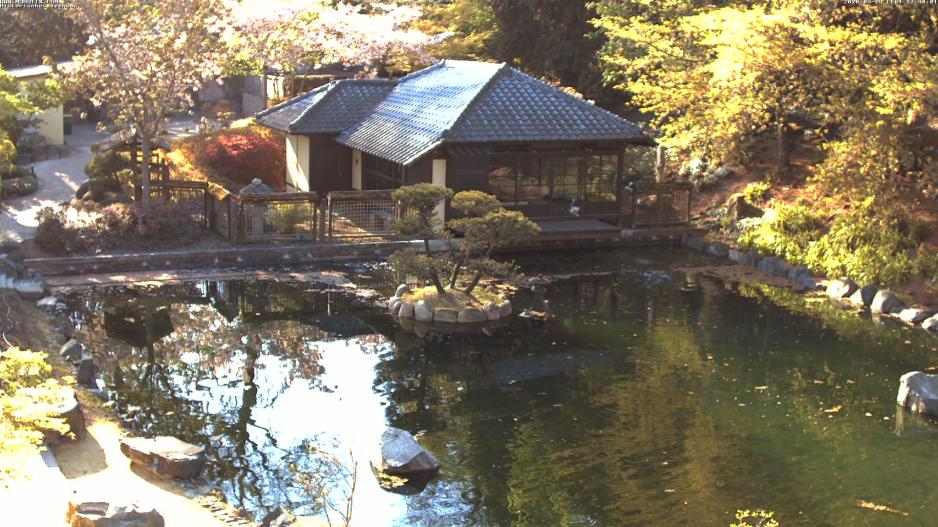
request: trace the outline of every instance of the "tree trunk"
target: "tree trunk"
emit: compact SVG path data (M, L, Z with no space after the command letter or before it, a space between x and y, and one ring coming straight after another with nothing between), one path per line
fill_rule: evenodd
M430 275L431 281L434 286L439 294L445 294L445 289L442 283L436 270L435 269L431 269L427 271ZM425 238L423 239L424 244L425 256L432 259L432 255L430 247L429 239Z
M474 276L472 280L465 290L465 293L471 297L472 292L479 282L482 276L482 271L477 271ZM490 258L491 255L494 250L495 246L493 245L488 248L483 258L486 259Z
M150 138L145 136L140 136L141 148L141 186L142 190L141 205L145 212L150 206L151 183L150 178L150 171L151 151Z
M785 174L789 166L789 159L787 147L787 128L784 123L780 123L777 127L777 139L778 169L779 175Z

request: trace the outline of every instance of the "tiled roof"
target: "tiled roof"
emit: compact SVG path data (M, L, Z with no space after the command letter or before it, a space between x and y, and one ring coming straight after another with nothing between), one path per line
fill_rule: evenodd
M619 116L562 91L512 68L504 70L450 131L446 141L456 143L550 141L578 141L619 140L641 142L650 141L637 126Z
M296 98L258 114L258 123L292 133L308 133L341 132L337 139L340 143L397 163L410 164L441 144L467 144L543 141L620 141L638 144L654 144L635 124L505 65L480 62L446 60L396 81L339 81Z
M491 63L462 61L443 61L403 78L385 100L368 116L339 137L339 142L379 157L403 164L411 162L443 142L446 133L497 74L503 66Z
M290 133L301 134L332 133L342 132L361 120L390 93L396 83L390 80L378 79L347 79L335 81L258 113L256 117L259 124Z

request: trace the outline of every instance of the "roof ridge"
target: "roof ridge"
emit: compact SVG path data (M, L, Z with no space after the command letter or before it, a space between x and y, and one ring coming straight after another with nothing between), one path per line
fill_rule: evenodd
M335 80L331 80L328 84L322 85L326 87L325 92L319 100L309 106L288 124L288 129L292 131L293 127L297 124L308 114L321 104L322 101L328 98L339 90L335 89L339 86L339 82ZM306 93L311 93L320 88L317 88Z
M484 84L480 89L465 106L463 110L460 114L441 135L441 138L446 139L458 125L464 120L470 109L474 108L483 95L489 92L494 84L496 79L503 75L504 72L514 70L505 62L501 62L499 67L496 71Z
M505 71L510 68L506 62L501 62L498 69L491 75L463 108L459 115L439 134L437 140L433 141L425 148L403 163L405 165L410 164L446 141L451 134L451 131L462 121L469 111L477 102L483 94L487 93L490 88L498 77ZM479 62L477 61L463 61L466 62Z
M558 93L582 106L596 110L598 110L606 115L622 121L628 126L635 129L638 133L644 136L645 134L638 126L611 111L591 102L560 89L544 81L515 68L511 69L519 74L528 81L531 81L540 88L546 88L552 93Z
M397 80L398 83L411 80L421 76L432 71L434 71L443 67L446 65L447 59L443 59L432 65L404 76Z
M254 114L255 118L263 117L290 104L294 103L309 96L311 96L319 90L325 87L329 86L329 84L325 84L309 91L291 98Z
M290 128L298 124L307 117L312 117L317 110L325 106L327 101L339 96L340 86L351 85L396 85L397 81L390 79L336 79L329 83L330 87L324 95L317 101L306 109L296 118L290 122Z

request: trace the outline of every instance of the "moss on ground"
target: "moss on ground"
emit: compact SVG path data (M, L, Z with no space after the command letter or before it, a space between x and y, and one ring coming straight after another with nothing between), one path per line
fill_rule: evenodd
M481 289L474 291L471 296L460 290L454 289L447 289L445 294L440 295L434 286L429 286L417 289L401 297L404 301L415 303L421 300L425 301L431 309L442 308L452 308L458 310L468 306L480 308L490 302L497 304L504 302L504 298L498 292L489 292Z

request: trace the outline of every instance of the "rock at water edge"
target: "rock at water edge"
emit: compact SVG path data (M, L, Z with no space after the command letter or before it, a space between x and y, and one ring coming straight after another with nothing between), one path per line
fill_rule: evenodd
M401 303L400 308L398 311L397 316L401 318L412 319L414 318L414 304L405 301Z
M922 328L926 330L931 332L938 333L938 315L935 315L922 322Z
M931 375L918 371L905 373L900 379L900 384L897 396L897 403L915 413L920 413L938 417L938 375Z
M456 323L458 320L458 311L452 308L441 307L434 310L433 317L433 321L436 323Z
M429 322L433 321L434 314L427 303L423 300L419 300L414 306L415 312L414 316L415 320L422 322Z
M171 436L159 436L151 439L139 438L128 438L121 441L120 447L122 452L130 459L132 463L145 469L162 479L190 479L198 476L206 460L203 448L189 444Z
M499 312L502 318L506 318L510 316L512 312L512 307L510 302L506 300L505 302L498 305Z
M486 314L480 309L472 307L466 307L459 311L457 319L457 323L479 323L488 321Z
M402 297L406 294L412 292L407 284L400 284L396 290L395 295L397 297Z
M78 364L81 360L84 354L83 346L76 339L70 339L61 347L59 353L60 357L74 364Z
M904 322L917 325L934 315L934 311L930 310L914 308L907 308L902 310L898 314L898 318Z
M418 444L414 437L407 431L393 427L389 427L381 434L379 448L379 455L371 461L372 467L375 472L406 479L417 478L431 478L439 473L442 466L439 460L429 452Z
M93 357L91 354L83 354L77 367L77 381L79 385L97 388L97 385L95 377L97 372Z
M69 501L66 522L70 527L165 527L165 521L161 514L153 508L142 507L136 504L117 505L106 502L83 502L77 503Z
M842 278L831 281L828 285L826 292L827 296L834 299L839 299L846 298L853 294L858 289L858 285L854 282L846 278Z
M870 285L859 287L849 298L850 301L856 304L868 307L871 305L875 296L878 291L877 287Z
M905 306L898 298L896 294L888 289L884 289L877 292L870 306L870 308L873 312L890 314L897 313L902 310Z
M485 315L487 320L491 321L495 321L501 319L501 315L499 310L495 303L491 302L487 302L483 308L483 311Z

